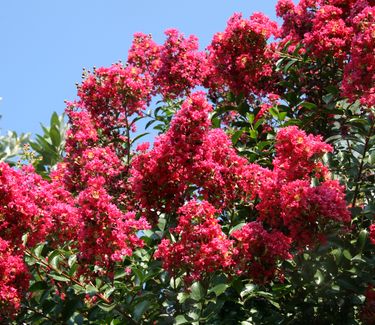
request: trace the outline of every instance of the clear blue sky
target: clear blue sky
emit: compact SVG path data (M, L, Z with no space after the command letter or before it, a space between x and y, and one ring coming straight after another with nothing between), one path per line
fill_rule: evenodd
M52 0L5 0L0 2L0 95L1 99L0 104L0 134L4 134L7 129L23 132L40 133L40 122L47 124L53 111L63 112L65 99L71 100L76 98L75 82L80 82L83 67L89 68L109 65L119 60L125 60L134 32L151 33L157 42L162 42L164 38L163 31L168 28L177 28L186 35L193 34L198 36L202 48L208 45L214 33L224 30L228 18L235 12L242 12L245 17L256 11L260 11L275 19L275 0L256 1L252 0L190 0L186 1L170 0L149 1L143 0L66 0L62 1Z

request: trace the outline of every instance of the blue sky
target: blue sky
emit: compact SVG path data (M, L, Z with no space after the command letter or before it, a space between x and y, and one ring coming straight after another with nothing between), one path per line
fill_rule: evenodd
M119 0L66 0L62 1L40 0L27 1L9 0L0 2L0 95L1 99L0 104L0 134L4 134L8 129L23 132L40 133L40 123L47 124L53 111L63 112L65 99L73 100L76 96L75 83L80 82L83 66L89 69L95 66L107 66L119 60L125 61L134 32L151 33L156 41L160 43L164 40L163 31L168 28L177 28L186 35L193 34L198 36L202 49L209 44L213 34L224 29L228 18L235 12L242 12L245 17L256 11L260 11L275 19L275 8L276 0L253 1L249 0L191 0L187 1L167 0L152 1L142 0L135 1Z

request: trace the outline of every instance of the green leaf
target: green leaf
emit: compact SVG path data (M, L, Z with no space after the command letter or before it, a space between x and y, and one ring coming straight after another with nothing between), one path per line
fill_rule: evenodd
M164 218L159 218L158 227L158 228L160 231L164 231L166 224L167 220Z
M133 272L139 280L141 284L142 282L143 284L144 279L144 275L143 275L142 271L141 271L135 266L131 268L133 269L132 270Z
M60 268L60 265L63 259L62 258L60 255L56 255L60 253L57 251L56 251L51 255L55 255L51 258L50 255L48 259L50 265L51 265L57 270L61 269Z
M34 253L36 257L41 258L42 256L42 252L44 248L45 244L41 244L39 245L35 248Z
M56 127L54 126L52 127L51 128L49 134L52 141L52 143L55 147L59 147L59 146L61 143L61 137L60 133Z
M324 278L324 277L321 271L318 269L315 274L314 276L315 282L318 286L319 285L323 282Z
M191 292L190 296L193 300L200 301L204 296L204 292L203 288L199 282L195 282L191 287Z
M240 223L235 226L231 229L230 230L229 234L231 234L235 231L240 229L247 223L241 222L243 223Z
M62 282L69 282L70 280L69 278L62 276L54 274L49 274L49 276L55 280Z
M323 96L323 98L322 98L325 103L328 104L333 100L334 96L334 95L330 93L328 94Z
M284 73L287 73L290 68L299 60L295 59L291 59L284 67L283 69Z
M176 289L181 285L182 281L180 277L176 278L172 277L171 276L170 283L171 288Z
M119 269L115 271L114 275L114 279L116 280L126 277L128 274L125 269L126 268L121 268L123 269Z
M248 113L247 112L246 116L250 124L252 124L253 123L255 118L254 114Z
M47 283L44 281L36 281L38 282L34 282L29 288L28 291L31 292L41 291L47 289L48 287Z
M342 250L340 248L336 248L338 249L334 249L332 252L333 257L334 256L336 264L339 265L341 261L342 254Z
M51 117L50 122L51 127L54 126L58 127L60 124L60 122L58 114L55 112L54 111Z
M71 268L77 261L77 255L73 254L75 255L71 255L68 259L68 266Z
M304 107L308 109L311 109L312 110L317 108L317 105L313 103L309 102L303 102L299 104L301 105L300 106Z
M341 278L337 280L338 285L342 288L346 290L347 290L351 291L356 292L360 290L362 290L349 278Z
M369 164L374 165L375 165L375 150L373 151L369 154L369 156L368 160Z
M190 324L190 322L186 319L184 315L180 315L176 316L176 317L174 321L174 324L177 325L186 324Z
M104 293L104 297L108 299L115 290L116 292L116 287L111 287L107 289Z
M215 286L208 291L210 293L214 292L216 296L218 296L225 292L228 287L228 284L222 283L220 284L219 284Z
M110 312L111 311L116 307L116 303L109 304L103 303L99 303L98 305L100 309L101 309L106 312Z
M151 125L157 121L158 120L151 120L147 122L145 126L145 129L148 129Z
M343 255L346 259L351 260L352 259L352 255L351 254L348 250L344 250L343 253Z
M139 321L150 306L151 304L151 302L147 300L144 300L136 305L134 309L134 319L137 321Z
M280 112L278 116L278 118L280 121L284 121L287 115L287 112Z
M233 134L231 138L233 146L234 144L235 146L241 136L243 134L244 130L239 130L237 131Z
M250 130L249 134L251 138L256 139L258 135L258 131L256 130Z
M75 297L74 299L65 301L64 307L61 314L62 314L62 318L66 321L67 320L81 307L82 307L82 303L79 298ZM73 323L76 324L77 324L77 322Z
M145 132L145 133L140 134L133 139L132 140L131 142L132 144L136 142L136 141L149 134L149 132Z
M92 296L99 292L99 291L95 286L91 285L87 285L86 288L86 294L88 294Z
M179 292L177 296L177 299L180 304L184 303L189 297L189 295L185 292Z
M270 108L269 111L272 116L277 119L279 114L279 111L277 107L275 106L274 106Z
M362 251L365 245L368 234L367 230L366 229L362 229L359 234L357 241L358 245L360 249L360 251Z
M246 284L245 289L241 291L240 295L241 297L242 298L243 298L248 295L253 293L257 287L253 284Z

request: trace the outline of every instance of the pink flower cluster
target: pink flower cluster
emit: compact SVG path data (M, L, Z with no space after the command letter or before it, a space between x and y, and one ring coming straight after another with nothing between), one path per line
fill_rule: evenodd
M0 238L0 320L1 322L14 317L21 305L21 300L24 295L25 294L29 284L29 278L27 268L23 261L22 252L18 251L7 241Z
M157 138L153 149L144 148L132 162L132 181L136 196L152 221L161 213L177 214L177 227L172 231L178 238L176 242L164 238L155 257L162 259L164 267L174 274L178 272L186 273L187 281L200 279L198 275L228 267L228 271L248 276L259 282L266 282L278 273L277 262L290 257L289 250L291 245L299 247L312 246L324 239L324 235L329 227L334 227L350 222L350 215L347 209L344 194L344 188L336 181L329 180L328 170L319 159L323 154L332 151L332 147L322 141L320 136L309 135L293 126L281 129L276 138L276 156L273 162L274 168L270 170L248 162L237 155L225 133L218 129L212 129L208 117L211 107L206 102L202 93L196 93L187 99L175 116L167 133ZM229 204L233 205L240 200L247 201L255 199L260 202L255 206L259 213L257 222L248 223L242 228L232 234L233 239L229 239L223 234L218 219L213 214L220 214ZM220 263L209 262L208 249L203 243L216 248L223 244L224 262L211 253ZM193 198L200 194L204 200L201 204ZM314 177L320 183L316 186L310 185ZM269 228L264 229L260 222L264 222ZM213 241L213 233L219 241Z
M158 73L161 66L161 62L160 57L161 47L153 41L152 36L141 33L135 33L133 41L130 49L128 53L128 58L127 62L131 65L137 67L141 69L142 73L148 73L153 76Z
M344 192L344 188L336 181L324 181L319 186L311 187L309 181L297 180L285 184L280 189L280 216L283 223L290 231L290 235L298 245L303 246L314 244L318 240L324 240L325 227L333 224L350 223L350 215L347 209Z
M227 271L232 263L232 243L223 232L218 220L215 216L216 210L213 206L206 201L199 202L195 200L191 200L178 210L178 226L171 231L176 238L176 243L168 239L163 239L153 257L163 260L163 267L172 274L185 273L184 280L189 283L195 280L199 280L206 275L218 270Z
M78 89L79 100L73 103L68 103L67 112L70 119L70 127L67 134L66 149L66 156L63 164L59 165L54 177L60 182L62 188L74 193L73 203L77 227L75 233L66 234L66 238L76 241L84 271L90 265L97 265L110 271L114 261L119 261L125 256L131 255L133 249L142 246L143 242L137 235L138 231L149 228L148 223L135 212L132 198L131 189L127 181L130 155L130 133L135 126L131 119L138 116L142 116L142 111L151 99L153 81L150 74L131 64L126 66L117 63L109 68L99 68L87 74Z
M6 163L0 163L0 308L1 306L0 317L11 317L20 307L21 300L28 287L28 271L23 261L25 246L32 247L38 243L44 241L47 237L53 239L56 233L62 238L66 225L68 221L70 229L74 231L75 222L69 222L74 216L74 208L70 206L66 193L52 182L47 182L34 172L33 168L27 167L17 170L10 168Z
M170 212L175 211L198 192L209 202L217 208L221 208L238 198L242 190L236 185L241 176L241 170L247 163L246 159L239 157L231 146L228 136L220 129L210 129L211 125L209 118L209 112L213 109L206 101L204 93L198 92L186 99L181 108L176 114L171 123L170 129L163 135L156 139L152 150L140 153L132 162L132 176L131 180L136 198L147 212L149 216L155 215L155 211Z
M291 126L280 130L277 135L276 144L276 156L273 163L274 169L265 173L257 192L260 202L256 207L259 212L261 220L274 227L280 228L285 227L289 230L289 234L299 246L313 245L316 241L324 239L325 228L331 224L349 223L350 219L350 214L346 206L344 189L337 181L329 180L328 170L317 158L332 150L330 146L324 143L319 136L308 135L294 126ZM318 186L312 186L311 182L314 177L320 182Z
M272 51L270 45L267 43L271 36L276 36L278 32L277 24L269 19L261 13L255 13L248 19L243 19L241 14L235 14L229 19L226 31L215 34L212 42L208 49L208 62L209 72L206 85L211 91L219 90L217 91L229 90L237 94L241 94L247 96L251 93L263 95L270 86L270 77L273 73Z
M308 179L312 176L319 178L323 178L327 175L328 171L326 167L321 162L316 160L316 158L322 157L324 153L332 152L333 148L324 142L321 136L308 135L303 131L294 126L281 129L277 134L275 148L276 146L276 157L273 161L273 165L280 178L287 180Z
M277 268L277 262L280 260L292 259L292 256L289 252L292 240L290 237L285 236L282 232L275 230L269 232L265 230L260 222L251 222L246 224L240 229L233 232L232 236L235 240L235 253L233 257L233 263L235 272L240 275L244 275L248 276L258 283L266 283L272 280L279 271Z
M337 181L331 179L327 168L321 161L322 155L332 152L332 147L324 142L320 136L309 135L295 126L283 128L277 133L273 168L264 168L240 156L233 147L229 136L221 128L213 128L210 118L213 108L207 101L206 92L192 92L198 86L207 85L211 99L229 92L264 102L254 120L258 121L277 103L279 90L273 85L279 76L274 68L278 50L290 40L290 50L301 42L315 60L334 59L339 68L343 70L342 93L353 101L359 97L364 105L374 105L374 7L367 0L301 0L297 6L290 0L279 0L277 14L285 20L281 29L262 14L257 13L245 20L239 13L231 17L224 32L216 34L206 52L200 51L195 36L185 37L175 29L167 30L165 44L157 45L148 34L136 34L125 66L118 64L88 72L78 90L78 101L68 104L67 112L70 120L64 159L50 175L50 180L42 179L30 166L15 170L0 162L0 308L0 315L11 316L17 311L28 284L28 275L23 260L24 250L46 240L53 246L70 241L79 252L82 273L100 268L110 274L114 264L144 245L139 232L150 227L162 213L171 215L171 236L162 240L155 254L171 274L183 274L186 282L196 281L216 270L251 278L258 283L268 282L281 273L278 262L291 258L291 248L305 248L323 240L328 229L346 224L350 221L343 188ZM185 98L181 107L173 117L168 132L156 138L152 149L146 144L138 145L138 153L132 159L130 133L135 130L135 119L142 116L153 95L162 95L164 99ZM228 215L226 209L236 207L240 203L255 209L243 226L229 235L221 225ZM375 244L375 227L370 225L370 241ZM270 39L280 37L281 42L269 44ZM27 234L25 245L22 237Z
M22 236L28 233L27 244L32 246L43 240L49 232L52 227L52 222L50 214L45 211L44 207L52 203L47 199L51 196L46 194L45 187L47 182L34 172L32 168L25 168L21 170L17 170L13 169L4 163L0 163L0 238L9 241L15 246L22 246Z
M207 275L217 271L222 271L249 277L258 283L266 283L273 279L277 271L277 265L278 261L292 258L289 252L291 239L277 231L267 232L260 223L256 222L247 223L240 229L233 232L230 239L223 231L215 214L219 212L210 204L206 201L191 200L178 210L178 226L171 231L177 240L163 239L154 255L158 259L163 260L163 267L173 275L184 274L184 281L188 283L202 279Z
M128 148L124 148L118 140L125 142L130 141L129 136L129 132L135 130L135 125L129 120L135 116L142 116L142 112L150 101L153 85L151 76L147 73L142 73L141 69L131 65L124 66L119 63L107 68L104 67L96 69L91 73L85 71L83 83L78 87L78 92L79 100L72 103L68 103L67 111L72 123L72 129L68 133L68 139L67 148L77 146L77 140L91 140L96 141L100 135L101 141L106 141L107 145L111 143L113 148L120 157L128 155ZM82 144L83 148L87 144ZM96 134L99 130L100 134ZM73 137L72 132L75 133Z
M64 164L60 165L58 177L64 187L75 193L74 204L79 227L75 234L70 239L77 240L82 265L96 265L106 268L109 272L114 261L119 261L125 256L131 255L134 248L143 246L143 242L137 235L138 231L149 228L149 224L141 217L134 212L129 186L127 182L127 175L128 166L123 161L123 152L118 152L112 143L108 143L105 147L101 147L101 139L97 134L82 136L82 130L92 130L81 124L82 120L74 120L75 114L90 116L85 110L78 112L72 112L73 119L66 149L67 153ZM77 137L85 139L86 145L75 145Z
M153 78L153 82L155 86L154 93L159 93L165 98L173 98L188 95L194 87L202 84L202 81L206 74L206 57L205 53L199 51L198 41L195 36L190 36L186 39L180 32L175 29L170 29L165 32L167 38L163 45L158 45L152 40L151 36L140 33L135 34L133 43L128 56L128 62L138 67L145 73L149 73Z
M359 97L362 104L370 106L375 106L375 40L375 6L370 7L368 6L363 9L360 13L353 18L353 28L356 30L351 44L351 57L349 63L345 66L343 82L342 88L343 94L353 101L355 101Z
M131 255L134 247L143 247L143 241L137 236L137 232L142 229L148 229L149 226L145 219L141 218L137 220L134 212L130 212L124 213L112 202L112 198L104 188L106 180L103 176L90 179L87 187L79 193L77 201L79 210L82 220L82 226L79 230L78 239L81 260L90 265L98 265L110 269L113 261L121 261L123 257Z
M80 103L91 115L96 127L105 129L108 124L113 126L120 122L126 117L140 112L147 104L151 100L150 96L152 87L152 81L149 75L144 73L138 68L132 65L124 66L120 64L115 64L108 68L103 67L95 69L93 73L89 73L82 83L78 88L78 95L80 98Z
M278 16L283 18L283 22L280 45L284 46L287 42L291 42L290 48L291 52L298 43L302 43L315 57L324 60L328 57L336 57L339 67L344 69L342 88L342 94L353 101L360 97L362 104L370 106L375 104L374 86L375 82L375 59L373 54L375 49L375 7L371 1L361 0L346 0L342 1L330 0L302 0L296 5L290 0L279 0L276 8Z

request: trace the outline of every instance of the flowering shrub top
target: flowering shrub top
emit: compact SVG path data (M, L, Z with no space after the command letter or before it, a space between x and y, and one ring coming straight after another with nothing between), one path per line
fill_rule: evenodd
M105 323L215 324L332 323L361 320L366 324L373 324L374 210L374 44L374 7L370 0L341 1L301 0L297 5L288 0L279 0L276 10L284 22L281 27L259 12L245 18L239 13L231 17L224 32L217 33L208 47L200 52L196 36L186 37L175 29L167 30L164 44L156 44L150 35L136 33L125 65L119 63L85 72L76 101L66 103L69 122L63 154L39 176L41 160L13 168L0 161L0 320L6 322ZM39 140L44 147L45 163L62 140L53 124ZM137 121L144 118L159 131L153 144L136 142L143 135L135 136ZM153 96L162 99L154 110Z

